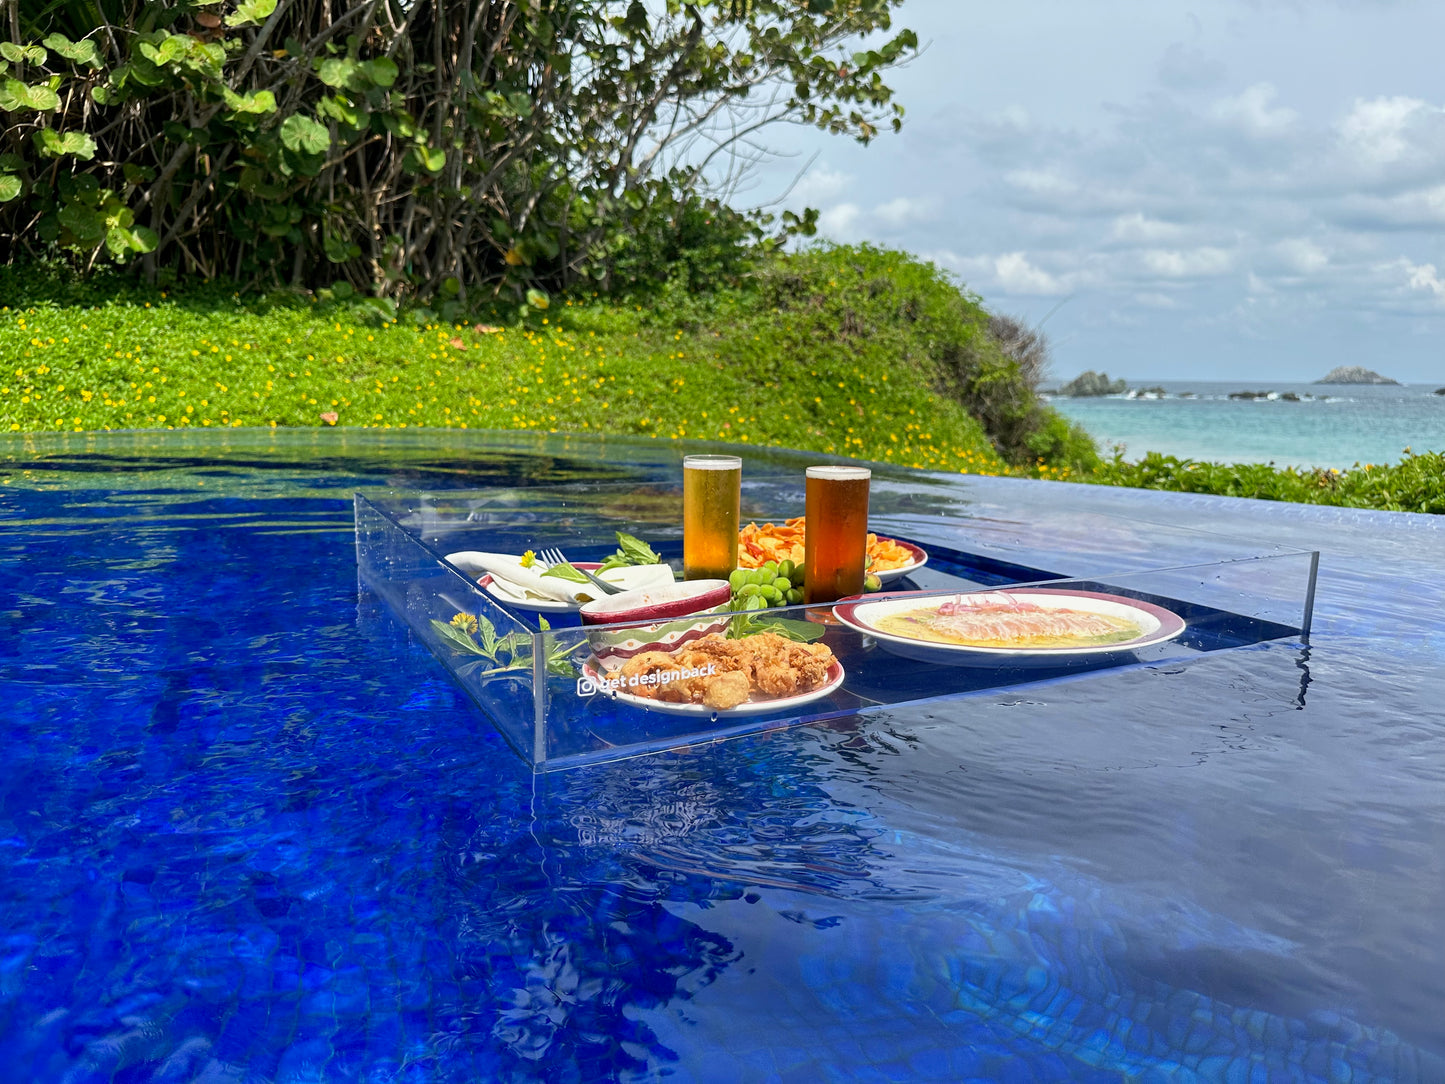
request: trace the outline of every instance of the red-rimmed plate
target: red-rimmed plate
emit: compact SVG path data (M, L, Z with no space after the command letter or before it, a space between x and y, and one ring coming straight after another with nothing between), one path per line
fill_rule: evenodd
M583 678L579 685L579 691L589 683L594 691L591 695L603 696L648 711L674 715L687 715L710 719L721 719L789 710L826 697L840 687L845 677L844 669L835 657L827 672L827 680L818 688L790 697L752 699L731 709L714 709L701 704L670 702L604 688L603 679L594 660L590 658L583 666Z
M897 539L886 539L879 535L879 541L890 541L910 552L913 558L909 563L899 567L875 572L881 584L886 585L904 577L926 565L928 558L927 552L921 547L909 542Z
M916 660L957 665L1005 665L1048 666L1136 651L1177 637L1187 628L1184 619L1161 606L1122 596L1071 589L1029 588L1016 591L975 592L952 595L930 591L897 593L886 598L858 596L838 602L832 610L841 622L878 640L888 651ZM949 603L977 606L1019 605L1047 610L1070 610L1123 618L1138 626L1139 634L1130 639L1111 643L1032 647L1015 647L949 643L905 635L879 627L878 620L922 607L931 597L934 607Z

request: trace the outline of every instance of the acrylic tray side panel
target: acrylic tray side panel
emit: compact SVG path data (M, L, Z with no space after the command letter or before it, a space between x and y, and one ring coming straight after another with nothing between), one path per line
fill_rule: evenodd
M438 660L517 751L528 761L535 761L539 696L545 696L545 689L539 690L534 673L536 645L533 629L436 556L386 514L358 494L356 498L356 530L359 580L383 599ZM471 618L454 624L458 614Z

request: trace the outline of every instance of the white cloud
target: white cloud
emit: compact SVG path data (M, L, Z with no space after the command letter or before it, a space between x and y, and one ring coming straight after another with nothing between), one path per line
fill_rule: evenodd
M1119 216L1114 219L1110 235L1111 240L1127 243L1156 244L1177 238L1183 232L1181 228L1174 224L1151 218L1138 211Z
M1210 109L1210 114L1215 120L1241 129L1251 135L1263 137L1277 136L1292 127L1300 116L1295 110L1285 107L1271 107L1277 95L1276 87L1268 83L1257 83L1235 96L1217 101Z
M818 223L819 231L824 235L838 241L848 241L857 237L857 228L862 217L862 211L855 203L845 202L820 211Z
M1440 277L1434 264L1428 263L1417 265L1406 259L1401 259L1396 266L1405 273L1407 285L1410 290L1431 295L1438 301L1445 302L1445 282Z
M852 175L830 167L827 162L814 164L797 182L792 193L799 201L809 205L831 202L846 192L856 184L855 179Z
M1170 278L1186 278L1216 276L1228 272L1233 267L1233 259L1230 253L1220 248L1209 246L1203 246L1187 250L1173 250L1155 249L1144 252L1142 258L1145 268L1155 274Z
M819 230L822 235L837 241L847 242L874 235L881 231L889 234L924 221L931 217L933 205L932 199L917 199L900 196L866 211L857 202L847 201L823 208L819 215Z
M909 224L923 221L931 217L932 200L924 199L916 199L900 196L875 208L873 212L873 217L887 226L895 229Z
M1058 196L1068 196L1078 191L1078 184L1047 169L1023 169L1010 172L1004 178L1006 182L1016 188L1032 194Z
M1031 122L1031 118L1027 109L1020 105L1012 105L1002 110L998 115L996 122L1004 126L1020 130L1028 128Z
M1013 252L996 257L993 268L996 280L1005 291L1014 294L1051 296L1068 292L1068 287L1057 277L1031 263L1023 252Z
M1172 310L1180 308L1178 301L1166 294L1155 291L1134 294L1134 304L1147 308L1165 310Z
M1354 229L1363 230L1409 230L1422 229L1435 230L1445 227L1445 185L1411 190L1388 196L1359 193L1349 193L1325 212L1333 220Z
M1286 266L1300 274L1311 274L1323 270L1330 263L1328 253L1318 244L1306 238L1291 238L1277 243L1274 247L1274 251Z
M1347 150L1367 165L1378 166L1393 163L1405 155L1410 146L1407 134L1413 122L1430 113L1441 112L1418 99L1403 96L1356 101L1350 113L1343 118L1339 125L1340 140Z

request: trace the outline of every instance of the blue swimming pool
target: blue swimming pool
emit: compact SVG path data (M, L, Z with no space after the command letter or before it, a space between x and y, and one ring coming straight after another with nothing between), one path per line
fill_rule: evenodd
M357 590L351 492L671 476L678 452L660 442L330 433L63 436L0 443L0 1017L0 1079L23 1081L472 1081L1445 1080L1445 531L1438 520L1004 480L948 480L984 535L1006 541L1012 521L1109 511L1324 551L1311 645L1268 644L1193 661L911 708L535 777L384 607ZM801 457L751 455L783 470Z

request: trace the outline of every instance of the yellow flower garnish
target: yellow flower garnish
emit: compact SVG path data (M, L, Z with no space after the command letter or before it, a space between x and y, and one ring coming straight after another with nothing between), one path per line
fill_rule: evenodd
M478 626L477 619L472 615L464 613L457 613L450 621L450 625L470 635L476 633Z
M521 567L526 568L532 567L536 561L536 557L534 551L528 549L522 556L520 560Z

